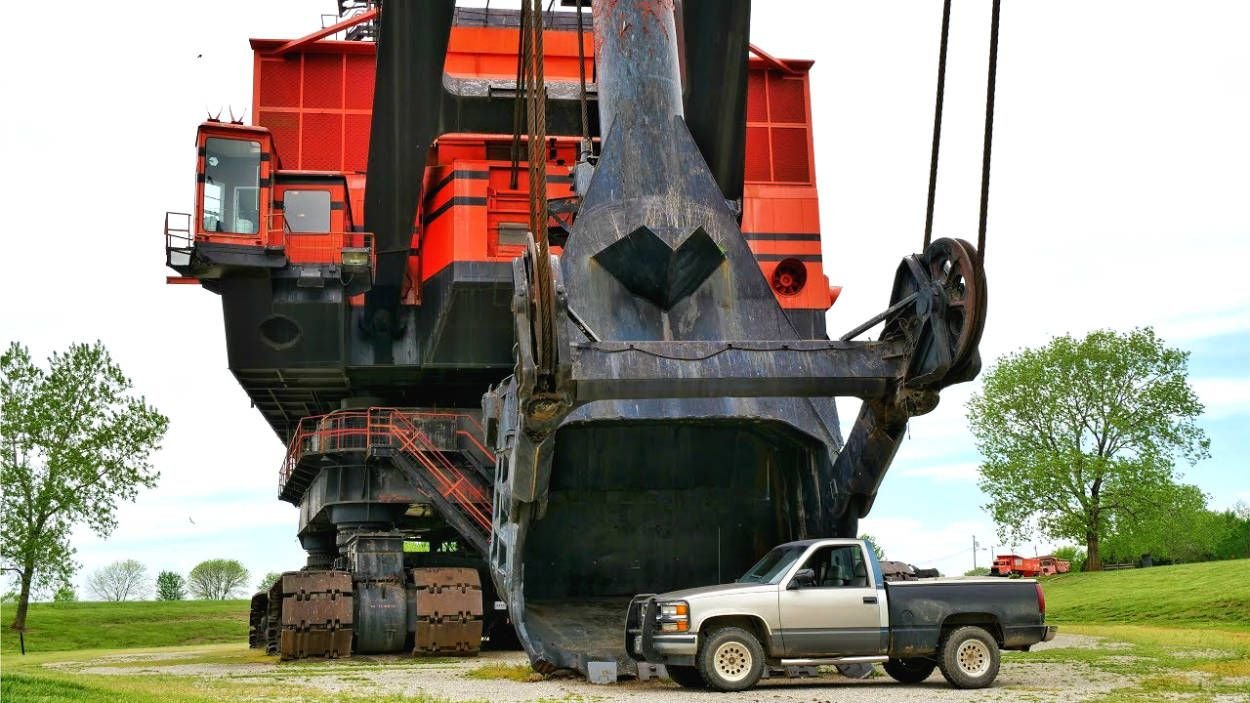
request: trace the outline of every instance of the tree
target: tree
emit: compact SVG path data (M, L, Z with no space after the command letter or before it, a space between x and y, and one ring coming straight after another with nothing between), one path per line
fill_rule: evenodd
M188 581L191 592L201 599L212 600L227 600L249 580L249 572L238 560L212 559L200 563L191 570Z
M1177 494L1175 461L1179 456L1192 464L1208 456L1209 442L1195 420L1204 409L1186 379L1187 353L1166 347L1149 327L1125 333L1098 330L1079 340L1060 336L1041 349L1026 349L1002 358L984 378L982 392L973 396L968 404L970 425L982 457L979 486L991 498L988 506L1006 542L1023 542L1037 530L1050 539L1083 541L1086 549L1086 570L1101 570L1100 540L1118 525L1127 525L1151 512L1162 510Z
M133 500L140 488L155 486L159 476L149 460L168 428L168 419L132 392L132 384L101 344L71 344L65 352L50 354L46 370L35 365L26 348L14 341L0 358L0 485L3 509L0 513L0 568L17 577L20 595L11 629L24 630L32 588L43 589L68 580L75 568L70 533L75 524L85 524L100 536L107 536L115 528L117 503Z
M268 572L257 585L257 591L266 591L272 587L281 577L281 573L277 572Z
M1068 561L1072 571L1079 571L1083 570L1086 557L1084 550L1078 547L1069 545L1058 548L1053 551L1052 555L1059 559Z
M877 542L876 538L867 533L859 535L858 539L865 541L869 544L879 562L886 559L884 552Z
M76 591L70 583L67 582L60 585L53 593L52 600L55 603L74 602L78 600Z
M166 601L178 601L185 599L185 582L182 576L176 572L168 571L161 571L158 575L156 581L156 586L157 600Z
M967 577L974 577L989 576L989 567L977 567L966 571L962 574Z
M147 569L141 562L132 559L115 562L94 572L88 580L88 589L101 600L116 602L141 599L147 592Z

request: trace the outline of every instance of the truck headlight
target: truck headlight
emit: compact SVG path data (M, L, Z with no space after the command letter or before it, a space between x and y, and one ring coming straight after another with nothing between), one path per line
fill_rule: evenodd
M689 608L688 603L681 601L659 603L656 615L657 623L661 632L685 632L689 630Z

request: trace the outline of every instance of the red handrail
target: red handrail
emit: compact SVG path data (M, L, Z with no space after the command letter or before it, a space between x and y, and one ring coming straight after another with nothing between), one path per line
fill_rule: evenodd
M458 413L432 413L408 412L395 408L372 408L361 411L339 411L325 415L302 418L289 444L280 473L280 489L284 488L305 453L350 450L365 450L372 446L383 445L395 446L417 461L431 478L441 496L455 502L466 515L487 532L491 531L490 496L453 463L416 424L415 418L467 420L480 431L481 425L470 415ZM462 429L455 429L454 435L467 437L473 446L494 462L494 457L472 433Z

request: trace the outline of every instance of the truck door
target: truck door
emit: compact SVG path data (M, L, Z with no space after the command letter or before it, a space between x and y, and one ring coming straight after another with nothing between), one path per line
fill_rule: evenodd
M786 655L793 657L866 656L884 653L887 643L881 615L884 606L884 590L877 589L862 547L858 545L831 545L816 548L799 569L811 569L815 575L814 585L785 584L779 594L779 614L781 634Z

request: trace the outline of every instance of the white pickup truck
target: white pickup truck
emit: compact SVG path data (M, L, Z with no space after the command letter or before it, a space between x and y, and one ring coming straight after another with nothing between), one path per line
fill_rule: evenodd
M626 650L634 660L665 665L671 678L682 686L727 691L748 689L758 683L766 668L797 665L881 663L888 675L903 683L923 682L936 668L957 688L987 687L998 676L1000 649L1027 650L1034 644L1054 638L1056 627L1045 625L1045 602L1040 584L1030 579L930 579L886 584L873 550L860 539L819 539L787 543L773 549L735 583L634 597L628 610L625 637Z

